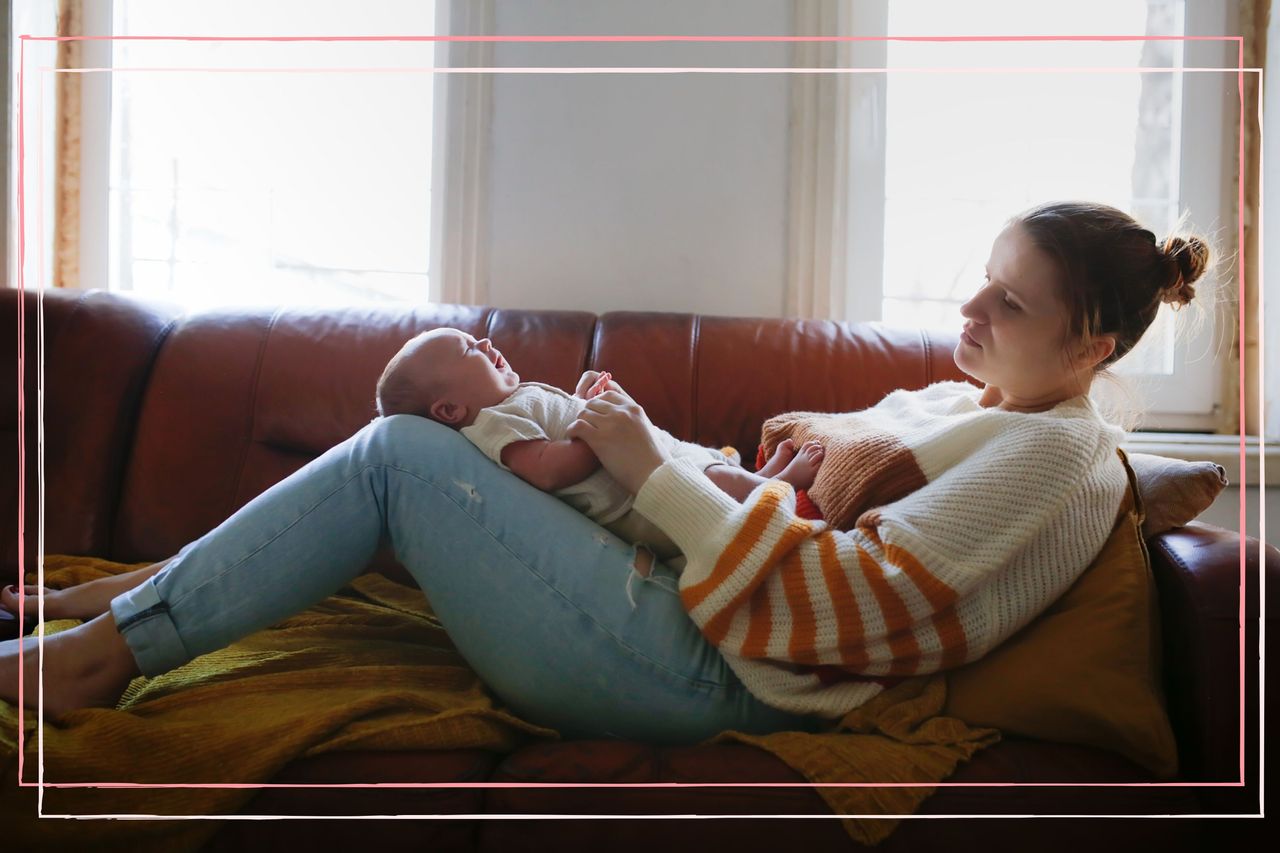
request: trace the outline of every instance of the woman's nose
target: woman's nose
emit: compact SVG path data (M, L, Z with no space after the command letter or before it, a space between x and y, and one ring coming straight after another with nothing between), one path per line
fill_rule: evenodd
M960 307L960 313L967 319L973 320L977 322L984 322L983 310L980 304L982 291L979 292L963 303Z

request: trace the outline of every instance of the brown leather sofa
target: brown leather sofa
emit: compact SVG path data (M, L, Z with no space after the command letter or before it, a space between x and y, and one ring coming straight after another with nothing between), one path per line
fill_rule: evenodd
M210 529L249 499L371 420L375 379L398 345L422 329L448 324L495 340L526 378L571 388L584 368L610 369L658 424L680 437L706 444L732 444L752 456L764 418L789 409L848 411L873 404L893 389L961 377L951 358L955 335L818 321L705 317L682 314L547 312L450 306L218 311L185 316L172 307L98 292L49 291L43 297L6 288L0 296L0 323L8 353L18 352L17 332L24 334L24 416L6 404L1 509L9 520L18 517L18 434L25 434L25 556L30 568L36 551L37 330L43 324L44 551L98 556L124 562L160 560ZM1194 523L1149 542L1160 597L1165 685L1185 782L1232 782L1240 780L1240 539L1234 532ZM1257 541L1245 540L1245 763L1249 787L1096 787L1071 783L1150 782L1147 772L1117 755L1078 746L1007 738L960 768L950 782L1043 783L1033 787L943 787L926 801L921 814L1147 815L1257 812ZM212 849L258 848L311 835L332 844L358 841L435 849L494 850L683 847L712 842L748 849L802 845L809 849L857 849L836 820L459 820L421 821L361 821L241 821L225 823ZM514 781L607 782L804 782L799 775L767 753L741 745L671 748L616 742L542 743L505 756L475 751L329 754L295 762L276 782ZM742 815L829 814L822 800L806 787L642 789L476 787L444 789L265 789L245 812L265 814L694 814ZM1131 819L906 820L880 850L1128 848L1140 842L1186 851L1233 838L1227 821ZM17 577L17 528L11 520L2 541L5 576ZM1280 587L1280 554L1269 548L1264 562L1274 590ZM17 371L11 368L1 378L6 401L17 400Z

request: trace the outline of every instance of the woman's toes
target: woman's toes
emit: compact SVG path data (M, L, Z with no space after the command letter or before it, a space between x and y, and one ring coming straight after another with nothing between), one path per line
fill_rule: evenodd
M18 609L18 598L16 588L12 585L7 585L0 592L0 606L12 614L16 614Z
M12 614L17 614L19 607L18 591L16 585L6 585L0 592L0 606ZM34 617L38 611L38 600L40 589L37 585L25 585L23 592L24 597L23 607L27 616ZM51 591L46 590L46 611L49 611L50 597Z

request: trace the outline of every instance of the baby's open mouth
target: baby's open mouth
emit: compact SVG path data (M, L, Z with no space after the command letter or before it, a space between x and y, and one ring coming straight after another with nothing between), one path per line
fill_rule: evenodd
M501 355L495 355L495 366L500 369L505 368L506 364L504 360Z

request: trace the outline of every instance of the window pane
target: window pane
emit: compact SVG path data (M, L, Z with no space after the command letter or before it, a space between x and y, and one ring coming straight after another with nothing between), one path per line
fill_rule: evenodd
M1009 215L1044 201L1066 199L1100 201L1130 212L1161 236L1177 219L1181 74L1064 72L916 73L904 69L887 79L884 319L959 328L959 305L980 285L990 246ZM1064 28L1061 9L1051 5L997 0L979 5L922 0L888 4L890 34L970 33L999 36L1073 32L1103 35L1181 34L1181 0L1094 0L1072 4L1070 26ZM1108 68L1180 65L1180 41L955 43L888 42L889 68L1000 66L1029 68L1074 65ZM1171 373L1174 339L1164 316L1123 364L1124 372Z
M427 299L428 279L433 74L411 70L433 66L432 42L244 42L118 41L114 43L112 86L111 250L112 288L167 294L195 307L231 303L333 303L387 299ZM270 3L171 4L116 0L115 34L212 35L351 34L349 2L276 0ZM432 34L435 4L407 0L382 0L361 11L361 34Z

